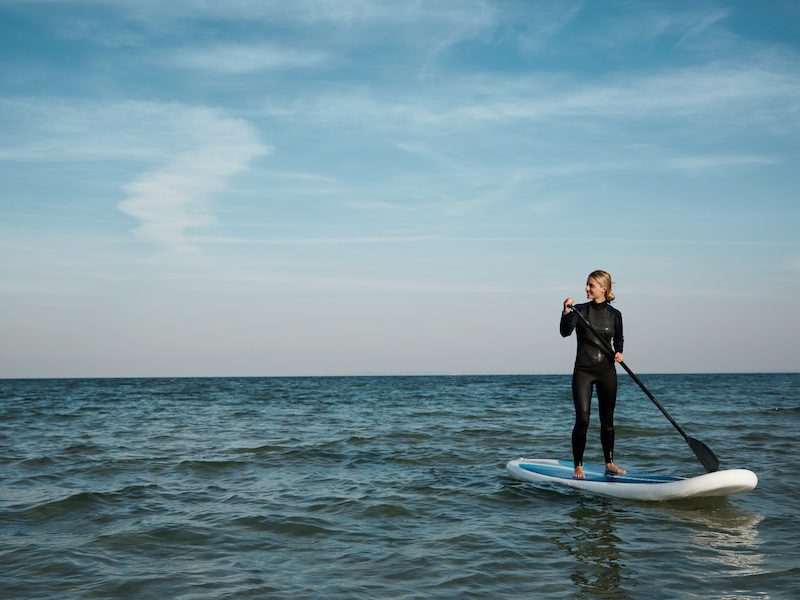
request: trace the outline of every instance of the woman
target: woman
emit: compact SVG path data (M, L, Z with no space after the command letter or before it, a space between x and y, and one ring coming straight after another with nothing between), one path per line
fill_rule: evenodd
M592 387L596 387L600 414L601 438L607 475L621 475L626 473L613 462L614 434L613 416L616 402L617 378L614 363L623 361L623 330L621 313L609 304L615 297L612 291L612 280L610 274L598 269L588 276L586 285L587 303L575 305L572 297L564 300L559 332L566 338L577 328L577 350L572 381L572 390L576 416L572 436L574 471L573 478L584 479L583 458L589 421ZM578 311L589 321L609 346L613 345L614 355L612 359L604 345L570 309Z

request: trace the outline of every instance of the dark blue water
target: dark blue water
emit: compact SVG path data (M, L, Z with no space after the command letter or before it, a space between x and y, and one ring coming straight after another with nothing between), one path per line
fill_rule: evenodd
M508 480L503 464L518 456L569 458L572 414L569 376L487 377L57 380L0 382L0 595L9 598L800 598L800 489L795 471L800 421L800 374L643 376L645 382L688 433L709 445L723 461L722 468L750 468L760 476L759 487L743 496L665 503L630 502ZM622 467L688 476L704 472L687 445L641 391L623 374L617 413L617 461ZM601 460L595 404L586 460Z

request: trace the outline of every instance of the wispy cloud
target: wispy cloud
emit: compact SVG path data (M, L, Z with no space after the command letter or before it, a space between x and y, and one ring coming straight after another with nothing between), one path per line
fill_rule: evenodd
M518 18L513 21L525 23L523 31L517 36L518 42L522 50L528 52L539 50L552 42L554 38L566 28L569 24L581 11L583 7L583 2L562 2L558 3L543 3L538 6L532 18L529 14L527 19Z
M433 235L385 235L380 236L323 237L313 238L271 238L267 237L259 238L204 236L195 237L194 241L198 243L228 245L267 245L290 246L321 246L354 245L403 244L443 240L443 236Z
M467 283L459 281L433 280L418 280L398 278L384 279L377 277L320 276L291 274L266 274L262 272L240 270L236 271L205 273L196 271L185 271L173 277L188 280L202 280L209 279L217 283L222 281L258 287L267 285L272 289L283 288L326 290L336 289L381 291L410 293L473 294L504 294L520 290L516 285L498 285L487 283Z
M707 39L707 34L709 30L729 17L730 11L722 8L709 10L708 12L690 13L689 23L684 20L680 20L678 24L680 28L684 32L676 45L680 47L690 43L697 43L697 40Z
M0 159L20 161L93 161L97 164L128 161L129 168L138 166L141 174L123 186L128 197L118 205L124 213L138 220L136 234L163 249L184 251L191 247L186 230L213 223L212 198L224 190L233 176L244 170L252 159L271 151L270 147L261 142L257 130L246 121L229 116L217 109L170 103L124 101L105 104L61 98L18 98L0 100L0 107L7 109L2 115L9 126L0 142Z
M697 50L703 50L710 46L720 49L734 49L737 41L720 26L730 14L730 9L711 6L703 6L698 3L677 5L672 6L667 9L654 3L632 3L620 13L605 11L597 16L592 30L583 41L598 50L626 47L648 48L656 44L664 44L675 49L690 46Z
M644 73L630 72L591 82L550 75L530 75L460 78L453 77L428 89L417 88L410 92L394 89L351 89L323 94L313 99L299 99L290 103L271 101L265 105L265 112L276 117L292 116L328 122L356 121L383 130L458 129L495 123L556 122L596 120L600 119L667 118L723 120L737 115L745 124L769 121L788 121L793 126L797 125L796 107L800 99L800 81L795 64L769 60L742 65L724 62Z
M226 74L240 75L263 71L310 68L324 64L331 59L326 52L277 46L273 44L256 44L252 45L236 44L229 44L210 47L184 48L153 54L153 60L163 65L185 69Z
M226 187L231 177L245 169L250 160L267 152L268 148L261 143L254 129L244 121L224 116L210 109L189 109L183 119L184 125L189 128L196 143L194 148L177 154L161 166L142 175L126 186L129 197L118 205L122 211L140 221L135 233L169 251L184 251L194 248L186 233L189 229L211 224L213 219L209 204L214 195Z
M129 30L162 33L166 30L182 30L188 26L211 22L234 23L267 26L272 30L293 31L319 42L326 40L343 47L363 43L390 43L436 51L481 34L496 24L496 10L493 3L482 0L429 0L425 2L396 2L392 0L259 0L174 0L167 2L156 0L138 0L134 2L120 2L116 0L6 0L6 5L40 7L46 5L101 7L115 18L131 25L117 30L124 37ZM92 22L58 12L54 17L43 15L57 35L71 39L83 36L86 40L101 40L109 35ZM193 57L187 54L182 58L190 63L211 61L209 56ZM229 58L236 52L226 51ZM341 31L350 34L342 38Z
M724 168L739 166L746 166L773 165L782 163L784 160L766 156L742 155L737 156L735 155L724 156L720 155L708 155L706 156L691 156L668 158L662 161L665 167L680 170L694 170Z
M162 161L202 142L203 128L193 128L192 116L203 110L176 103L129 101L103 102L54 96L0 98L0 159L26 161L98 160L104 161L125 160L147 162Z

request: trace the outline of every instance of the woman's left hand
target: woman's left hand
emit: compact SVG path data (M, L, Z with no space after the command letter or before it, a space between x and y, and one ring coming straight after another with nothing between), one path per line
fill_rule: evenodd
M618 363L623 361L623 354L619 352L617 352L614 357L615 362L617 362Z

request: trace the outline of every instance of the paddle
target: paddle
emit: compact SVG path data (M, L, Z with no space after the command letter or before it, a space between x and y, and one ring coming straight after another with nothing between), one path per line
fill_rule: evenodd
M719 470L720 461L709 447L701 441L688 436L662 405L623 361L620 361L620 364L635 382L658 408L683 437L698 459L707 471L712 472ZM601 343L606 351L613 357L615 353L607 341L602 338L597 331L585 317L571 306L570 308L583 322Z

